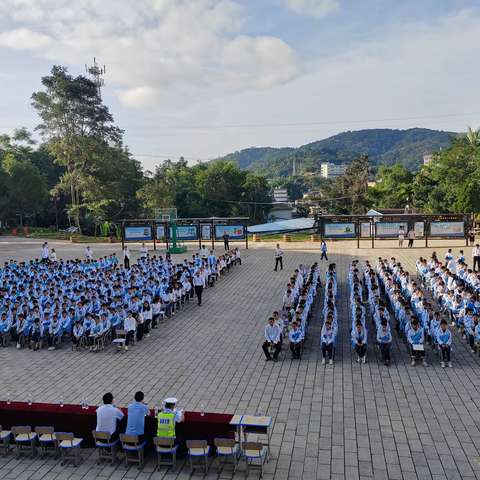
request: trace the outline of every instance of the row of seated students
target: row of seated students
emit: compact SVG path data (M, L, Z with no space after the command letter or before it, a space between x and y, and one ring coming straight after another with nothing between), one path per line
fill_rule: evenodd
M294 272L288 283L283 297L281 314L276 310L269 319L264 331L264 342L262 346L266 361L277 361L282 348L284 337L288 335L289 343L289 347L293 358L300 358L303 346L308 330L308 324L311 314L311 308L320 285L318 264L314 263L310 268L306 265L301 265Z
M337 282L336 267L335 263L331 263L328 267L325 273L325 290L323 312L323 322L321 332L321 337L320 341L322 354L322 365L326 365L327 361L329 365L333 365L334 359L335 349L338 331L338 318L336 301L337 293Z
M432 303L427 300L425 293L416 281L412 279L408 271L404 270L401 264L392 257L389 261L379 258L377 265L377 273L396 321L395 327L398 333L409 346L412 367L420 360L427 367L425 344L430 343L433 351L440 354L441 367L452 367L451 354L452 334L446 321Z
M120 264L115 254L95 260L63 260L47 263L36 260L27 262L8 261L0 270L0 331L1 345L7 346L12 339L19 349L25 346L36 350L47 344L51 351L63 341L72 342L73 346L88 346L93 350L97 349L101 340L114 338L116 330L126 330L127 346L134 337L140 340L156 327L160 318L173 315L200 290L214 285L217 280L233 266L240 263L240 253L235 250L223 253L218 259L211 251L207 257L196 253L189 262L186 258L181 264L175 264L169 256L143 256L130 269Z
M462 254L455 260L450 249L445 255L445 263L441 263L435 254L428 261L421 257L417 262L417 269L423 285L428 289L440 308L450 316L452 326L456 326L463 338L467 341L472 353L476 351L480 352L480 303L479 296L480 284L478 274L469 269Z

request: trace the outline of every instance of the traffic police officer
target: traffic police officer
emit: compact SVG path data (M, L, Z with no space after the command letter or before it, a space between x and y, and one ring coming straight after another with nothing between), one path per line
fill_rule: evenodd
M171 397L164 400L164 407L162 411L158 414L157 419L158 423L157 430L157 436L162 437L175 437L175 424L183 421L183 410L176 410L176 405L178 401L175 397Z

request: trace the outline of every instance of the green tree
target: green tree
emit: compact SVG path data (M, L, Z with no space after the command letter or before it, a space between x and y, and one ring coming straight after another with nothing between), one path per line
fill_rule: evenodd
M401 164L398 163L390 167L382 166L379 169L376 181L376 185L368 189L368 195L374 206L381 208L404 208L408 203L412 202L413 196L413 185L414 175Z
M12 217L18 216L20 225L23 225L25 218L33 216L39 212L47 199L47 191L45 179L36 166L32 164L29 160L16 158L12 152L6 154L2 161L2 169L7 175L6 180L9 186L8 191L9 204L8 209Z
M107 146L121 147L122 131L113 124L113 118L106 106L102 104L96 85L90 80L83 76L72 77L65 67L53 66L50 75L42 78L43 91L32 93L32 104L43 122L36 127L47 141L50 151L58 164L64 166L66 171L62 176L55 193L68 191L70 196L70 213L74 219L75 225L80 229L83 202L86 188L96 183L92 180L96 169L95 161L99 158L98 153L104 151Z

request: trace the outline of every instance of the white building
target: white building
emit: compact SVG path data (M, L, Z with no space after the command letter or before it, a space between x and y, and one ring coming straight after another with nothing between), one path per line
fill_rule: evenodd
M432 162L433 158L433 154L427 154L423 155L423 163L424 165L428 165Z
M280 202L284 203L288 202L288 193L287 189L283 188L275 188L273 191L273 196L274 202Z
M343 164L338 165L331 163L321 163L321 177L326 178L332 178L340 176L345 174L347 167L347 165Z

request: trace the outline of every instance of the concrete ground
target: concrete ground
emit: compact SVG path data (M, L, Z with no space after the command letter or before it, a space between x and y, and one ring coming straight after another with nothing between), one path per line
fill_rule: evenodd
M0 397L24 400L29 396L35 401L58 402L61 395L67 403L79 403L84 396L90 404L98 404L104 391L113 390L118 405L127 405L136 389L143 390L150 405L159 404L164 396L175 395L184 409L232 413L265 413L274 417L272 457L266 468L266 479L457 479L480 478L479 360L456 334L453 346L454 369L441 369L436 358L429 352L430 367L411 367L405 345L395 337L392 364L388 369L381 363L374 343L370 342L367 365L357 365L351 352L348 329L346 271L353 258L374 260L379 256L396 257L413 273L415 260L436 250L443 257L446 242L435 241L432 248L397 249L394 241L379 242L380 249L371 250L365 243L359 251L353 241L330 243L329 261L336 262L339 285L338 304L340 326L336 360L334 367L321 365L319 303L315 308L304 355L301 360L292 361L285 346L278 363L265 362L260 348L267 316L280 306L285 286L291 273L299 263L312 263L319 260L319 244L282 244L285 254L284 271L273 273L273 244L253 244L248 251L242 250L243 265L230 272L212 289L206 291L203 307L191 304L124 355L115 354L110 348L101 353L73 352L66 347L53 352L0 348ZM152 458L141 472L135 467L95 465L94 452L84 451L84 462L77 468L60 466L55 460L16 460L12 455L0 458L0 479L124 479L189 478L189 470L185 467L174 474L155 470ZM10 258L29 259L39 256L41 241L0 237L0 262ZM60 258L83 256L84 245L50 241ZM120 245L93 245L96 255L120 251ZM454 253L463 248L470 261L470 248L464 248L457 242ZM208 478L218 478L216 468L211 468ZM234 478L244 478L243 466ZM219 478L229 478L232 474L225 472Z

